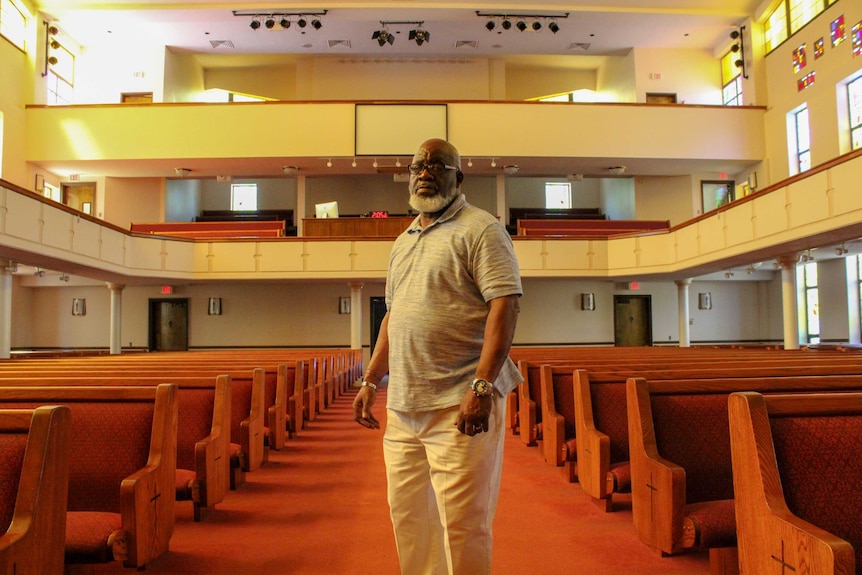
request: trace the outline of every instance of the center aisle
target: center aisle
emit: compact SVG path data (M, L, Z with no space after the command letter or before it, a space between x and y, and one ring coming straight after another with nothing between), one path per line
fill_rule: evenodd
M200 523L193 523L190 502L177 503L177 520L170 553L146 568L149 574L236 575L398 575L399 571L388 511L381 442L382 430L370 431L352 421L352 393L335 401L281 450L271 452L268 464L246 476L246 484L234 491ZM516 436L507 436L502 488L495 527L494 575L580 575L629 574L696 575L710 571L705 553L664 559L639 542L628 508L607 515L594 506L576 484L566 484L557 470L544 464L537 449L525 447ZM96 575L128 575L129 570L115 564L96 567ZM382 421L385 410L385 392L380 392L374 412Z

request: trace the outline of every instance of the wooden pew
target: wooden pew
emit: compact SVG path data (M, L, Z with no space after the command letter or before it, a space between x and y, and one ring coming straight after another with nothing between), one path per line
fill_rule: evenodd
M174 488L176 467L177 386L165 384L147 387L0 387L0 408L30 408L42 405L64 404L71 410L72 429L69 447L69 484L65 534L65 561L67 565L89 564L121 560L125 566L142 568L167 552L174 527L174 497L162 490Z
M254 238L275 238L284 236L285 221L233 221L231 222L166 222L144 223L131 223L130 228L131 233L183 237L193 239L206 239L239 238L247 237Z
M730 432L740 570L744 573L815 573L821 575L858 574L862 568L862 463L859 458L859 446L862 442L862 393L773 395L767 396L750 392L731 394L729 401Z
M634 522L640 539L651 548L669 556L693 547L709 549L714 572L736 573L736 534L733 507L733 486L727 404L730 393L741 391L757 391L770 394L821 391L862 391L862 378L855 376L830 377L739 378L729 379L663 381L649 382L642 378L629 378L626 385L632 482L632 509Z
M0 410L0 573L19 575L62 575L64 570L65 522L57 519L64 516L67 506L69 478L69 447L71 436L71 412L67 406L45 406L31 409Z
M590 220L568 219L526 219L517 221L517 235L522 236L612 237L618 235L645 233L654 233L660 231L668 231L670 226L669 221L637 220Z

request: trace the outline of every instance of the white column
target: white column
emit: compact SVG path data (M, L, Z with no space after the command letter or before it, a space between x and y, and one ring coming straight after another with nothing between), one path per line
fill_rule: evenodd
M303 221L306 211L306 177L300 174L297 178L297 186L296 209L294 213L294 219L296 224L298 237L304 236Z
M15 265L11 262L2 262L3 267L0 270L0 358L7 359L11 357L11 337L12 315L12 300L13 278L9 268Z
M507 220L507 214L508 212L506 198L506 179L504 175L501 174L496 177L496 211L500 221L504 226L510 224Z
M796 265L798 261L798 255L781 257L778 260L781 265L782 293L784 344L785 349L799 349L799 336L797 310L797 294Z
M349 284L351 296L351 349L362 349L362 337L361 333L362 323L362 293L363 283L351 282Z
M677 285L678 291L678 311L679 333L679 347L690 347L691 343L690 336L690 316L689 289L692 279L684 279L673 282Z
M120 284L108 283L107 286L111 293L110 308L110 354L122 354L122 335L121 331L122 309L122 292L125 286Z

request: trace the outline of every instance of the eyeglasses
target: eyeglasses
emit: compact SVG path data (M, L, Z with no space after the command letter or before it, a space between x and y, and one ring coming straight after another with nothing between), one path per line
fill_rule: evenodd
M438 162L427 164L419 162L420 163L413 163L408 165L408 171L414 175L418 175L426 170L433 175L439 175L448 170L456 170L460 169L457 167Z

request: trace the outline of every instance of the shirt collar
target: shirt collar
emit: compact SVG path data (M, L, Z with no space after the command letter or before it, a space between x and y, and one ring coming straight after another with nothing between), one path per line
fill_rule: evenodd
M466 204L466 198L463 193L458 195L441 215L425 229L428 229L436 225L447 221L453 218ZM417 216L408 229L409 234L424 231L420 224L420 220L421 216Z

